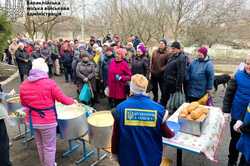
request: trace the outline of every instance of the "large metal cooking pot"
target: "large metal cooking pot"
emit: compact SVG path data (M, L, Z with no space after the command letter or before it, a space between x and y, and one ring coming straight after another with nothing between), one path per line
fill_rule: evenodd
M84 107L84 105L76 104L71 105L67 106L59 103L56 103L56 106L58 118L58 124L61 134L62 138L67 140L74 139L82 136L87 133L88 129L87 119L86 114L87 108Z
M99 111L101 112L96 112L92 114L92 115L88 117L88 123L89 131L88 131L90 143L96 147L99 148L110 148L111 146L111 141L113 128L114 120L112 115L110 111Z
M17 110L21 108L22 108L22 106L20 102L20 98L17 94L17 96L7 96L6 99L6 106L7 110L9 113L9 114L16 111Z

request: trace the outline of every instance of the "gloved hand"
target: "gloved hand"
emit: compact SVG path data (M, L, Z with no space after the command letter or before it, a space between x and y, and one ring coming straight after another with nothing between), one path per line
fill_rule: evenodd
M243 122L241 120L237 120L237 121L233 127L233 128L236 132L240 132L239 128L243 125Z
M116 74L115 77L116 80L119 81L121 80L121 76L118 74Z
M88 78L84 78L83 82L84 80L84 82L88 82Z
M110 155L110 160L113 161L118 162L118 158L117 155L112 153L111 157Z

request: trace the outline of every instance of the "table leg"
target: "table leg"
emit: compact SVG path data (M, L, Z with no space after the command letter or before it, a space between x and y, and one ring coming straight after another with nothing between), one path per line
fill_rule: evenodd
M75 164L78 165L90 157L94 152L93 150L89 151L87 149L85 141L82 139L79 140L82 142L83 147L83 151L82 158L76 161Z
M77 144L73 142L76 140L68 140L69 146L68 150L65 150L67 151L63 153L62 157L67 157L68 156L76 150L80 145L81 144Z
M182 150L181 149L177 149L177 156L176 163L177 161L177 166L182 166Z

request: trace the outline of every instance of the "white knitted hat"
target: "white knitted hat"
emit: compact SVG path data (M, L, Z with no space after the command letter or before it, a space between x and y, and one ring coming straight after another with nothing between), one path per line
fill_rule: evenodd
M32 69L34 69L46 72L47 74L49 70L48 67L48 66L43 58L39 58L35 59L32 63Z
M147 89L148 83L148 81L146 77L140 74L136 74L132 76L131 79L130 88L130 92L134 94L145 94Z

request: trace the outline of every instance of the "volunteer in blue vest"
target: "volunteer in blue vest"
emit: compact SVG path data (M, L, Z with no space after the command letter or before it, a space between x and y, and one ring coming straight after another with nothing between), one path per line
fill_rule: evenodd
M240 166L250 166L250 101L247 109L245 113L245 116L243 117L243 121L238 121L238 123L234 126L234 130L237 132L241 133L241 136L237 144L237 148L242 154L241 159L239 165ZM238 124L240 125L237 125Z
M241 136L241 134L240 133L235 131L235 129L239 128L242 124L240 120L241 120L244 113L247 109L248 105L250 101L250 55L247 55L245 62L244 69L245 70L238 70L235 75L233 83L228 85L225 95L223 103L223 113L227 113L231 112L231 119L230 126L231 138L229 148L229 155L228 166L236 166L238 161L239 152L237 148L236 149L236 145L239 140ZM250 149L249 145L248 148Z
M162 137L172 138L175 134L167 127L166 122L167 117L168 113L165 111L164 107L150 99L146 94L146 90L148 85L148 81L145 76L138 74L132 76L130 87L131 96L126 100L118 105L113 113L114 119L115 119L113 131L112 142L112 159L117 160L121 166L159 166L161 162L163 145L162 141Z

